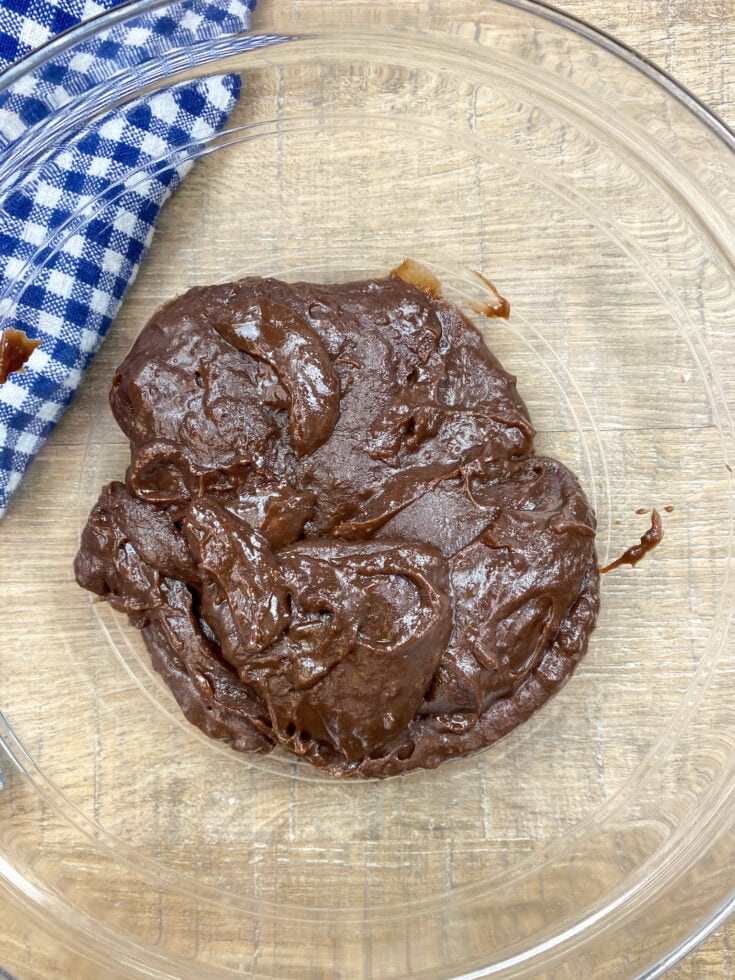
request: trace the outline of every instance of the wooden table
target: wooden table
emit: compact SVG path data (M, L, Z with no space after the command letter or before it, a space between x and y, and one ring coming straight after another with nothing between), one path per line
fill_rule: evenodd
M565 0L559 7L604 29L648 57L675 77L718 113L731 127L735 125L735 0ZM671 980L701 980L718 977L735 978L735 922L731 922L715 933L682 963L668 974Z
M731 125L735 125L735 0L568 0L559 4L563 9L608 31L661 65L718 112ZM19 978L93 976L75 954L61 948L8 907L0 907L0 966ZM669 975L677 980L717 977L735 977L735 922L731 922L712 936ZM261 0L262 3L281 3L289 0ZM5 975L0 967L0 977Z

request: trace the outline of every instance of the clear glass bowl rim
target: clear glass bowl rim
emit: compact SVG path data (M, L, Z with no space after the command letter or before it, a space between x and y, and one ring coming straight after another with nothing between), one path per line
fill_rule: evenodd
M685 86L650 59L603 29L594 26L581 18L563 11L544 0L493 0L499 4L536 16L576 35L611 54L639 72L682 105L735 155L735 131L713 110ZM155 10L176 5L181 0L125 0L119 5L57 35L11 65L0 73L0 94L66 50L114 26ZM693 951L735 914L735 888L710 916L694 927L690 934L656 964L640 974L638 980L650 980L662 976ZM472 972L457 980L470 980L485 974Z

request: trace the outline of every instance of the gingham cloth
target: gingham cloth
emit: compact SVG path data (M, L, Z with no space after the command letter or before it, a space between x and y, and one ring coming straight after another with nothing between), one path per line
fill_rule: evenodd
M41 342L22 373L13 373L0 388L0 518L24 472L75 393L150 245L160 208L191 167L191 162L177 163L171 149L191 141L204 141L222 127L239 94L238 76L219 76L167 89L113 112L60 148L37 160L30 173L7 175L0 187L0 329L16 327ZM69 104L92 84L109 78L118 67L142 64L155 49L210 38L224 30L247 30L255 0L197 0L143 16L133 25L113 27L105 34L61 55L31 78L23 78L0 98L0 168L3 154L60 105ZM58 33L117 4L117 0L0 0L0 70ZM30 261L35 271L19 297L14 295L20 288ZM86 211L93 216L74 231L73 222ZM57 231L57 240L43 250L50 231Z

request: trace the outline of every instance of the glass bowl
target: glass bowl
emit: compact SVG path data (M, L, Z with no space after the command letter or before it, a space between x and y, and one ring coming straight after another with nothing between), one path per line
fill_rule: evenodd
M206 143L181 142L154 166L198 159L193 171L163 212L152 250L80 392L17 494L0 532L2 611L0 854L1 894L93 963L92 974L187 977L610 976L657 975L723 918L732 899L735 852L735 662L729 628L733 602L733 435L735 276L735 141L724 125L672 80L604 34L531 0L308 0L262 0L249 34L220 32L204 41L158 43L23 131L2 156L2 181L12 181L106 110L176 82L221 72L240 74L244 92L224 131ZM279 753L257 758L235 753L188 726L151 667L138 634L75 586L71 569L81 527L102 483L122 473L127 449L106 405L112 371L153 309L186 288L252 273L328 281L385 273L408 255L436 270L448 296L470 312L481 288L472 270L488 275L512 304L510 322L476 319L498 357L515 374L539 432L538 449L559 457L578 473L598 513L601 564L638 540L649 520L635 510L667 507L664 542L645 562L604 576L601 618L586 658L558 697L495 748L432 770L385 781L336 782ZM69 57L90 38L165 5L131 4L64 36L5 75L4 86L26 86L49 60ZM54 247L110 204L94 201L67 226L52 228L4 298L4 323ZM124 180L144 185L154 172L130 166Z

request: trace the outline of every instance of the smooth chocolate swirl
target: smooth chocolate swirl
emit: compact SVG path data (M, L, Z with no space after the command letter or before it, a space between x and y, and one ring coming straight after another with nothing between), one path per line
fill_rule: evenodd
M191 722L242 751L265 751L277 744L335 775L383 776L438 763L489 744L523 721L563 683L585 651L600 600L593 514L575 478L560 462L533 455L533 429L512 377L497 362L472 324L438 292L395 277L333 287L255 279L191 291L157 311L114 376L110 404L132 447L126 481L105 487L84 531L74 570L81 585L107 600L142 630L152 658Z

